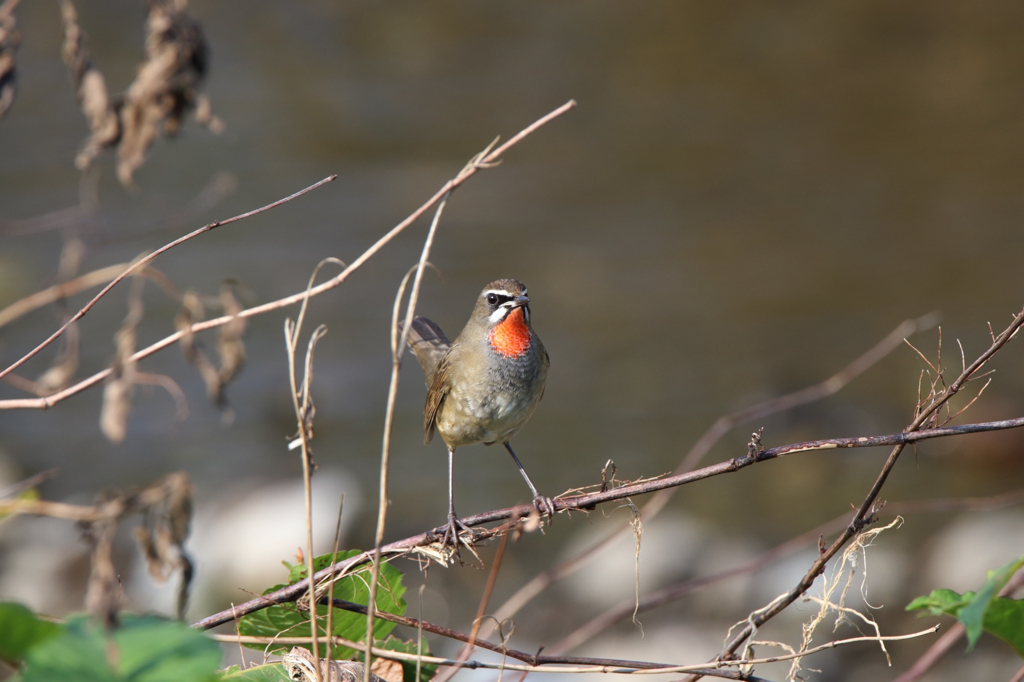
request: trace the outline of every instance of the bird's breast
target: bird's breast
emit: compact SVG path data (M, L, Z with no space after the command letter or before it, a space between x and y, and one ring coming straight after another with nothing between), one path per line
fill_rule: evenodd
M454 447L476 443L504 442L513 436L526 422L532 414L543 392L547 364L539 363L532 350L515 358L503 359L499 362L483 362L471 371L456 372L449 386L449 391L435 419L437 430L448 444Z

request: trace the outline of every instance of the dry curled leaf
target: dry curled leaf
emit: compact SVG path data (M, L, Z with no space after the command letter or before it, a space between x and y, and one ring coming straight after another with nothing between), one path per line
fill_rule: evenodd
M60 351L52 364L36 381L36 394L41 395L49 395L61 390L70 384L77 370L79 361L79 330L77 324L72 324L67 329L61 339Z
M176 327L182 334L179 344L186 360L198 370L206 386L211 402L219 408L225 408L227 404L225 389L245 364L245 348L242 339L246 324L244 318L236 318L220 327L217 348L222 367L216 368L196 339L190 327L204 318L205 310L200 297L196 292L189 291L184 295L182 308L176 319ZM242 306L238 303L229 287L224 285L220 300L226 314L235 315L242 310Z
M198 91L207 70L207 45L200 25L187 14L185 0L150 0L146 28L145 59L127 90L117 97L110 97L102 74L92 63L85 45L85 35L78 25L76 10L69 0L63 0L61 5L65 31L63 54L65 62L71 70L76 92L92 132L76 158L76 167L86 169L103 149L117 146L117 175L123 185L131 186L134 172L142 165L153 142L160 135L169 136L176 133L186 112L195 110L196 120L217 134L224 129L223 122L214 115L208 99Z
M183 355L187 362L197 369L207 387L208 394L212 396L220 393L220 382L219 373L207 356L196 339L190 327L195 323L203 320L205 316L205 310L200 297L195 291L189 291L184 294L182 308L175 320L176 328L183 334L179 342Z
M192 491L187 472L178 472L167 476L145 490L138 497L141 504L142 522L135 532L135 537L146 559L150 576L158 583L164 583L172 573L180 571L182 576L177 602L178 617L183 619L193 570L192 562L184 548L184 544L189 534L192 511Z
M61 9L65 35L62 50L63 60L70 70L77 98L90 128L90 136L83 145L75 161L78 169L85 169L104 148L115 145L121 137L120 123L116 110L111 104L103 75L93 64L86 46L86 36L79 26L75 6L68 0L62 0Z
M122 442L126 436L127 419L131 409L136 379L136 362L132 359L136 344L136 327L142 318L144 310L141 295L143 280L136 276L129 297L129 312L121 328L115 335L115 357L105 386L100 419L100 427L105 436L113 442Z
M290 679L299 682L315 682L317 678L312 653L307 649L300 647L295 647L290 651L282 656L282 662ZM350 661L330 661L329 667L326 659L321 658L319 662L320 672L320 679L324 682L363 682L366 667L362 662ZM380 677L374 673L375 665L371 665L371 682L391 682Z
M96 503L96 508L104 518L93 522L81 524L82 536L91 546L91 567L86 596L86 609L94 615L101 618L108 627L116 625L119 601L119 592L118 575L113 562L113 545L116 534L119 517L125 512L125 502L122 496L115 493L104 493Z
M135 535L149 563L150 574L159 582L165 581L172 570L181 571L182 577L178 598L178 617L183 617L192 571L192 564L184 549L191 517L191 486L186 472L176 472L163 477L151 486L130 494L108 491L98 496L94 509L94 520L79 522L83 538L91 546L91 569L86 598L87 609L110 625L116 623L120 590L117 571L113 561L113 545L120 520L135 514L142 515L142 522Z
M221 302L225 315L235 316L231 321L221 326L218 335L218 353L221 364L219 371L220 388L216 397L216 402L223 402L223 390L234 378L244 365L246 360L245 347L242 339L246 326L246 319L236 316L244 309L236 298L229 283L224 283L221 290Z
M12 12L20 0L6 0L0 7L0 119L9 110L13 103L17 89L17 74L15 60L15 55L20 43L20 34L16 27L16 20Z
M371 673L375 674L387 682L403 682L403 667L398 661L382 658L377 658L372 660L371 669Z
M133 172L141 166L154 139L161 134L169 136L176 133L186 112L198 109L198 119L214 132L219 132L224 126L213 114L208 101L200 96L198 90L206 74L208 53L206 42L200 25L187 14L185 0L151 0L146 26L145 62L141 65L135 79L126 92L120 114L123 132L118 151L117 175L125 186L131 185Z

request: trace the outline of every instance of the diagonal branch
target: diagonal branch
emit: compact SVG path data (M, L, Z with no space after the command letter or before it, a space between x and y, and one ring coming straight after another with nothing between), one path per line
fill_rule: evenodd
M848 523L848 511L837 517L786 541L739 565L712 574L683 580L652 592L637 604L631 599L627 599L591 619L558 642L545 649L549 655L558 655L574 649L617 622L625 620L636 613L642 613L666 605L707 587L738 576L754 574L820 539L841 531ZM885 514L890 517L966 510L977 511L990 511L1021 503L1024 499L1024 488L989 497L973 498L943 498L886 503Z
M0 372L0 379L26 362L62 335L69 327L80 319L104 296L115 286L133 272L163 253L182 243L211 230L267 211L290 201L336 179L337 175L332 175L302 190L264 206L222 221L215 221L204 226L167 244L153 252L135 261L116 277L52 335L10 366Z
M890 438L895 446L891 452L872 486L846 529L828 548L823 551L804 576L792 590L750 620L727 644L719 655L719 659L731 656L756 629L782 611L809 589L815 579L824 571L828 561L848 542L874 519L873 505L906 444L924 439L924 434L931 433L930 438L946 434L944 428L959 429L958 433L965 433L1016 427L1024 424L1024 420L1010 420L1003 422L921 430L921 426L928 422L989 360L1013 338L1024 323L1023 309L1002 333L994 339L990 347L973 362L944 390L935 394L927 405L921 407L912 423L899 435L901 439ZM819 447L789 448L788 453L810 450ZM861 447L852 443L874 439L843 439L852 442L845 447ZM890 442L878 442L879 446ZM829 447L844 447L837 444Z
M478 172L499 162L502 153L540 127L575 107L577 102L571 100L521 131L456 178L449 181L418 209L383 236L335 277L311 289L308 294L311 298L338 286L371 257L413 223L448 194ZM137 352L131 357L131 361L138 361L178 342L185 333L195 333L218 327L233 321L236 317L247 318L289 306L301 302L307 295L306 291L241 311L235 316L224 316L193 324L189 330L181 330ZM72 396L104 381L111 372L109 368L45 398L0 400L0 409L46 409ZM13 370L60 335L62 328L39 347L3 372ZM109 285L82 311L71 322L77 319L117 282L116 280ZM149 259L186 239L188 235L151 254ZM234 221L252 214L251 212L229 220ZM257 210L266 210L280 203L276 203ZM210 224L215 227L229 222ZM325 180L304 191L322 184ZM209 226L200 230L213 229Z

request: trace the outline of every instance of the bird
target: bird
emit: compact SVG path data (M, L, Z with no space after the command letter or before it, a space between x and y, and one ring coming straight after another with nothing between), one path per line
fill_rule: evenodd
M555 509L552 499L539 494L509 442L524 426L543 397L550 356L531 325L530 301L525 284L515 279L499 279L487 285L480 294L466 326L455 340L450 342L439 326L427 318L418 316L411 321L407 342L423 369L428 390L424 410L424 443L429 445L436 431L447 445L449 469L449 504L446 530L440 542L458 547L460 527L474 537L474 532L459 519L454 509L453 482L454 454L457 448L482 443L486 445L501 443L510 454L533 495L533 504L541 515L553 516Z

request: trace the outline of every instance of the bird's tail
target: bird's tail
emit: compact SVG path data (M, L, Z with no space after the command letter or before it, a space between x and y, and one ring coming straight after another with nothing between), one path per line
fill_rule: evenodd
M408 337L408 344L423 369L427 387L431 386L441 360L450 347L450 342L440 327L427 318L417 316L412 321ZM403 326L400 321L399 326L399 333L401 333Z

